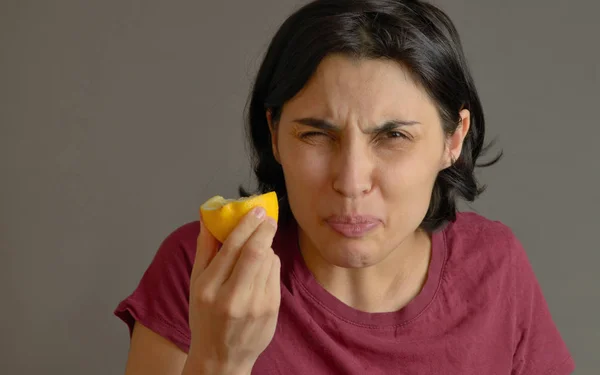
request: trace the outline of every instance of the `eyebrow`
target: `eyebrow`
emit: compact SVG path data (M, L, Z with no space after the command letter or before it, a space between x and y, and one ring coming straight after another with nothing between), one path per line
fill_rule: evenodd
M308 117L309 118L302 118L294 120L294 122L311 127L325 131L338 131L340 128L325 120L321 119ZM420 124L418 121L394 120L390 120L380 125L368 130L368 133L379 133L389 131L396 129L400 127L410 126Z

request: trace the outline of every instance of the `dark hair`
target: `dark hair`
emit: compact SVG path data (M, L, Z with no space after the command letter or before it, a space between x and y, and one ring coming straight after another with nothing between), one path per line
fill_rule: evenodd
M465 58L457 30L444 12L430 4L415 0L316 0L300 8L283 23L271 42L256 77L247 108L247 132L252 152L252 163L258 184L258 194L274 190L282 199L280 203L282 221L292 217L287 196L282 166L274 159L266 114L267 109L271 111L274 125L279 121L283 105L300 91L326 56L335 53L343 54L355 58L391 59L400 63L409 70L416 82L420 84L437 104L442 124L447 135L453 134L460 121L459 113L461 109L471 110L471 127L465 139L461 155L452 165L439 173L435 182L429 207L420 228L431 232L440 228L445 222L456 220L456 198L472 201L486 188L477 183L474 173L475 167L485 167L496 163L502 157L502 153L488 163L476 164L477 160L484 151L485 122L482 106ZM240 186L240 196L250 195Z

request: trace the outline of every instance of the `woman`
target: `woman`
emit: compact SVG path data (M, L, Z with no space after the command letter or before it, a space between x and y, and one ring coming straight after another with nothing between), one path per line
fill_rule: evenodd
M282 199L280 223L266 220L261 210L248 214L221 246L198 222L183 225L166 238L134 293L120 304L115 313L129 325L132 338L126 374L215 374L570 374L575 365L555 326L523 248L507 226L472 213L457 212L456 202L459 197L471 202L483 191L474 178L474 168L482 153L485 131L483 110L464 57L457 32L445 13L428 3L404 0L321 0L305 5L285 22L275 36L256 77L249 108L249 129L260 193L275 190Z

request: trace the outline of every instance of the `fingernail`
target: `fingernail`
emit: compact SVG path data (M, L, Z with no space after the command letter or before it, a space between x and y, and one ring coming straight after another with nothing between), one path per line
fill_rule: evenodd
M275 228L277 228L277 221L273 218L269 216L266 220Z
M253 209L253 213L257 218L261 219L265 217L266 212L264 208L259 206L260 207L256 207Z

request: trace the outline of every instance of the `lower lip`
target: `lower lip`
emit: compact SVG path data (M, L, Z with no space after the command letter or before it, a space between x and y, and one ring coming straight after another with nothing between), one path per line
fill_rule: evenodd
M327 222L328 225L335 231L346 237L353 238L357 238L363 236L372 230L379 225L379 222L375 222L363 223L352 224L332 222Z

